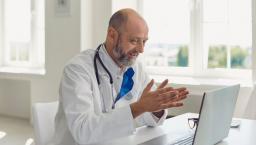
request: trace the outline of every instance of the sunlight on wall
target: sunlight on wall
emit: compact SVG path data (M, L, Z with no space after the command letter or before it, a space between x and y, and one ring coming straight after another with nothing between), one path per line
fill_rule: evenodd
M0 139L1 139L6 136L6 132L4 132L0 131Z
M32 145L34 143L34 139L32 138L28 138L25 144L26 145Z

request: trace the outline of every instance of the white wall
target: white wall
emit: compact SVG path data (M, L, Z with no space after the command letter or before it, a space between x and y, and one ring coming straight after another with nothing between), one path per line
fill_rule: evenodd
M46 75L43 77L35 78L31 79L31 101L32 103L40 101L40 102L57 100L58 96L58 87L62 72L63 67L68 60L80 51L80 0L69 1L71 2L70 16L57 16L55 12L55 1L51 0L46 0L45 9L45 41L46 53L45 51L46 56L45 61L46 59Z
M138 1L136 0L128 0L124 1L112 0L112 8L113 12L115 12L120 9L125 8L139 9L138 8Z
M30 81L20 80L0 79L0 114L3 115L14 116L22 118L29 118L30 114Z
M81 28L82 32L81 37L82 38L81 42L82 46L82 50L88 49L92 49L96 48L99 44L105 41L106 33L107 31L108 21L112 13L112 9L111 0L82 0L81 3L81 23L82 21Z

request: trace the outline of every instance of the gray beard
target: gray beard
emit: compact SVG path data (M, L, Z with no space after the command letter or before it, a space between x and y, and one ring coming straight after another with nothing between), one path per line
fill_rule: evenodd
M118 63L125 66L130 66L134 64L136 60L136 58L132 59L129 59L128 56L126 56L124 52L123 51L123 50L120 46L119 44L117 48L116 46L113 50L113 53L115 57L116 58L117 58Z

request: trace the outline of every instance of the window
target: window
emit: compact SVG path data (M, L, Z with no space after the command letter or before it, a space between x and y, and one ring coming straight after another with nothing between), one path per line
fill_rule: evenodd
M157 0L142 0L139 4L140 12L149 24L149 40L145 47L145 52L142 58L144 63L151 74L168 74L193 76L216 77L240 77L251 76L252 60L252 15L251 0Z
M217 0L213 1L209 0L204 0L203 5L203 18L202 23L203 25L204 47L208 53L208 68L228 68L251 69L251 62L252 38L252 29L251 6L251 0Z
M0 28L1 34L0 39L0 51L2 55L0 57L1 67L9 67L32 68L36 68L40 69L44 68L44 0L1 0L0 5L1 9L0 10Z
M174 0L164 1L162 0L156 3L155 1L149 1L145 0L143 4L143 14L149 25L149 37L150 37L145 54L146 53L147 57L146 58L146 65L153 66L177 66L188 67L188 52L190 41L190 17L189 0ZM157 3L159 9L155 9ZM162 27L164 29L158 29Z

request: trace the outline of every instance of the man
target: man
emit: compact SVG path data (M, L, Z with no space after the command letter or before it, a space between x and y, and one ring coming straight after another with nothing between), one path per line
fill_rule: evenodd
M56 126L55 130L54 144L61 145L90 144L94 144L105 141L132 134L135 130L136 126L140 126L144 125L153 127L162 124L167 115L167 108L174 107L178 107L183 105L180 101L186 98L188 92L185 88L175 89L167 87L168 79L161 83L156 89L151 89L155 82L150 80L142 68L141 64L135 61L139 54L144 51L144 46L148 38L148 28L146 23L142 17L132 9L122 9L115 13L110 19L107 34L106 41L95 50L87 50L74 57L65 67L60 87L59 109L56 118Z

